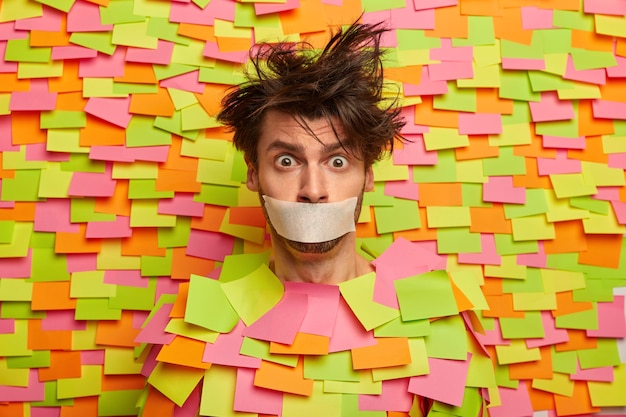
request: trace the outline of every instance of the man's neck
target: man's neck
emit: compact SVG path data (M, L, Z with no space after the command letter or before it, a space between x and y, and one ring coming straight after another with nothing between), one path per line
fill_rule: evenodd
M281 281L306 282L333 285L337 285L343 282L372 271L373 267L366 259L356 252L355 239L350 236L329 252L321 254L305 254L297 253L292 249L279 244L274 246L274 258L271 264L271 268Z

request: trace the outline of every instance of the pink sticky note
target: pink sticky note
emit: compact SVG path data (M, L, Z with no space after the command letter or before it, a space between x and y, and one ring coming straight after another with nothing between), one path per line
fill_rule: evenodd
M626 337L626 319L624 307L624 296L615 294L613 302L597 302L598 318L598 330L587 330L587 335L591 337L622 338Z
M471 113L459 112L459 133L472 135L481 134L483 135L488 134L498 134L502 133L502 123L500 114L486 113Z
M186 3L178 2L172 2L169 18L170 22L188 23L202 25L213 25L215 18L231 21L234 21L235 15L235 10L236 2L228 1L211 1L206 7L202 8L198 7L195 3L191 2Z
M305 294L294 292L285 292L282 299L269 311L259 319L248 327L244 329L243 334L246 337L289 345L292 344L301 326L307 311L308 298Z
M542 139L542 143L545 148L556 148L573 149L577 149L581 150L586 148L586 138L583 136L576 138L558 137L556 136L544 135Z
M199 71L194 71L187 73L162 80L160 83L160 86L166 88L174 88L200 94L204 92L205 87L204 83L199 82L198 77Z
M495 242L494 234L483 233L481 236L481 253L458 253L458 259L459 263L472 264L501 265L501 257L497 252Z
M106 78L120 76L124 75L125 58L126 48L118 46L112 55L108 55L100 53L95 58L81 60L79 64L79 78Z
M233 366L247 368L259 368L261 364L261 359L253 357L246 356L239 353L240 352L244 337L242 333L245 329L245 325L240 321L234 329L229 333L220 334L214 343L207 343L203 355L203 362L206 362L221 365Z
M373 301L397 309L399 306L394 285L394 281L400 279L420 274L437 269L441 266L441 258L434 252L430 252L423 249L417 245L403 238L399 238L376 259L372 263L376 269L376 278L374 290Z
M30 369L28 385L27 387L17 387L2 385L0 385L0 402L21 402L44 401L45 397L45 385L43 382L39 382L38 369Z
M67 330L78 331L86 329L86 321L80 320L75 320L75 310L62 310L50 311L50 310L46 312L46 317L41 321L42 330L47 331L54 331Z
M423 66L421 74L420 83L418 84L413 84L403 83L403 89L406 96L440 95L448 93L448 85L445 79L437 79L432 77L427 66Z
M235 238L231 236L221 233L191 229L186 252L187 255L199 257L199 258L215 260L222 262L226 256L232 253Z
M350 350L354 348L376 345L376 340L372 331L366 331L343 298L340 298L335 325L329 343L329 353Z
M521 8L522 22L522 27L524 30L545 29L549 29L553 28L553 10L547 9L543 9L533 6L530 6Z
M384 185L384 194L390 196L406 199L413 200L419 200L419 186L412 179L412 171L413 170L409 169L409 174L410 178L406 180L398 181L387 181Z
M626 169L626 153L620 153L618 154L612 154L608 155L608 166L612 168Z
M122 98L114 98L92 97L88 101L85 107L85 112L115 125L125 128L127 127L132 117L129 112L130 102L130 97Z
M453 6L458 5L458 0L413 0L415 10L423 10L442 7Z
M288 281L284 283L285 293L297 293L306 295L308 300L308 307L300 328L300 332L304 333L331 337L333 332L338 313L340 296L339 287L335 285L327 285Z
M571 101L563 101L559 100L557 93L553 91L541 93L541 102L530 102L529 105L533 122L555 121L562 120L571 120L575 116L573 107Z
M626 14L626 3L622 0L584 0L584 12L590 14L596 14L617 15L622 16Z
M412 377L411 376L408 389L411 393L443 402L450 405L461 406L463 401L465 387L471 354L468 353L468 357L466 361L432 358L428 358L429 368L429 374Z
M618 65L610 67L607 67L606 70L608 77L617 78L622 78L626 77L626 57L622 57L615 54L615 59Z
M203 51L203 56L210 58L218 59L230 62L237 63L245 63L248 59L248 49L240 51L234 51L224 52L220 51L217 42L206 42L205 47Z
M161 295L168 294L177 294L179 289L179 284L176 279L172 279L168 276L169 277L160 277L157 280L157 284L156 288L155 299L159 299Z
M46 150L46 143L38 143L36 144L30 144L26 145L26 155L25 159L29 161L38 161L61 162L65 162L70 160L70 154L63 152L50 152Z
M130 217L126 216L117 216L114 222L87 222L86 237L89 238L123 238L132 236L132 231L130 227Z
M435 13L434 9L417 10L408 1L406 7L397 9L391 9L391 26L396 29L412 29L431 30L435 28Z
M158 213L160 214L181 215L195 217L202 217L204 213L204 203L194 201L194 194L190 193L177 193L172 199L160 199L158 205Z
M487 202L496 202L518 204L525 204L526 199L525 196L525 188L513 187L513 178L510 176L493 176L488 179L487 183L483 185L483 200Z
M409 384L409 378L401 378L382 381L382 390L381 394L375 395L369 395L363 394L358 396L358 408L362 411L386 411L407 412L411 409L413 402L413 395L407 391Z
M170 64L174 47L174 43L158 39L157 48L153 49L130 47L127 48L126 61L130 62L151 63L151 64L166 65Z
M283 393L281 392L254 386L255 369L238 368L237 372L236 385L235 389L233 411L259 414L264 414L280 416L282 413Z
M446 61L436 64L430 64L424 67L428 69L429 78L434 81L445 81L463 79L471 78L474 76L474 72L472 62L468 62L464 61L460 62L447 62Z
M571 55L568 55L568 59L565 73L563 76L564 79L568 79L587 83L603 85L606 83L606 73L605 68L592 69L586 70L578 70L575 68L573 59Z
M490 408L490 417L530 416L532 416L534 412L525 381L520 381L516 389L506 388L499 387L499 391L502 405Z
M67 32L93 32L110 31L113 29L113 25L102 25L100 17L100 6L94 3L80 1L73 4L67 15Z
M545 61L542 59L518 58L514 58L502 57L502 68L506 70L541 70L545 69Z
M429 132L429 127L425 125L416 124L415 119L415 106L406 106L401 109L401 114L402 118L406 121L406 125L401 129L401 133L406 136L407 135L417 135Z
M76 45L72 45L68 46L56 46L52 48L52 60L82 59L96 58L98 54L97 51L92 49Z
M0 258L0 271L2 271L2 278L27 278L31 276L32 249L28 248L28 253L26 257L12 258Z
M105 349L101 350L84 350L80 351L81 361L81 365L104 365Z
M620 187L610 186L604 187L598 187L597 193L592 196L592 198L600 200L609 201L620 201Z
M13 145L11 140L12 136L12 129L11 120L12 120L10 115L0 116L0 151L14 151L16 152L20 150L20 145Z
M69 186L68 195L72 197L74 196L89 197L112 197L115 191L117 181L112 179L110 174L105 173L83 172L74 172Z
M149 280L141 276L140 270L106 270L104 276L103 283L108 284L130 286L142 288L148 288L149 284Z
M556 158L537 158L538 175L543 176L554 174L561 174L578 173L582 172L581 160L569 159L567 154L567 150L557 150L556 154Z
M257 16L274 13L286 11L296 9L300 7L300 0L287 0L283 3L274 3L276 4L268 3L254 3L255 13Z
M611 201L611 204L615 215L619 224L626 224L626 203L619 201Z
M10 100L9 109L12 111L30 111L34 110L41 111L50 111L56 108L57 93L52 93L45 91L30 91L28 92L12 92Z
M467 46L456 47L452 45L452 40L448 38L442 38L440 44L440 48L434 48L430 50L430 56L431 60L460 62L472 62L473 58L473 47Z
M4 40L17 39L26 39L29 35L28 31L16 30L14 21L0 23L0 39ZM2 55L4 57L4 51Z
M518 254L516 258L518 264L531 267L542 268L546 268L547 264L547 255L545 254L543 242L539 241L538 244L538 253Z
M70 199L51 199L45 202L40 202L36 203L35 214L34 230L41 232L61 232L78 233L79 229L79 224L72 224L70 220Z
M526 344L529 349L538 347L554 345L560 343L568 342L569 337L566 329L556 328L555 319L549 311L542 311L541 315L544 331L544 338L534 338L526 339Z
M134 340L134 342L140 343L169 344L174 340L175 336L174 334L166 333L165 329L170 320L170 313L174 304L163 304L146 325L141 330Z
M15 320L13 319L1 319L0 317L0 334L13 334L15 331ZM0 304L0 308L2 304L2 302L1 301Z
M74 253L70 254L66 254L66 260L68 274L69 273L91 271L97 270L97 260L98 254L94 253Z
M610 366L603 367L597 368L584 369L584 370L580 368L580 364L577 362L576 364L577 370L575 373L570 375L570 379L575 380L588 381L611 382L614 380L614 368Z
M626 103L609 101L605 100L592 100L592 108L594 117L599 118L626 120Z
M182 407L175 407L173 417L196 417L197 413L200 408L201 392L199 385L191 394L183 405Z
M423 135L408 134L404 136L407 140L404 144L402 149L398 149L394 150L393 157L394 164L399 165L436 165L438 161L438 153L435 151L426 151Z

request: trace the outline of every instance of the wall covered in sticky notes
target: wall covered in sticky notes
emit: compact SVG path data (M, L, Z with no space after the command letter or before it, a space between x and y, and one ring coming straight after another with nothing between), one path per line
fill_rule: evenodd
M366 194L358 231L360 252L373 260L394 242L403 242L396 253L419 253L433 269L446 269L484 330L483 341L497 366L502 405L490 411L491 415L508 416L555 410L556 415L591 414L606 408L622 414L626 395L624 298L626 283L626 38L626 2L599 0L274 0L4 0L0 7L0 415L6 417L135 416L145 383L145 363L154 363L139 332L153 341L160 334L143 322L167 322L167 311L160 308L188 290L191 275L215 277L226 257L244 252L265 257L270 247L257 197L245 188L245 163L215 119L224 91L240 82L248 50L256 41L305 40L322 46L330 25L349 24L360 16L367 22L387 21L387 79L399 91L409 142L398 146L393 157L375 165L376 189ZM191 323L200 327L207 318L199 314ZM195 376L179 384L193 387Z

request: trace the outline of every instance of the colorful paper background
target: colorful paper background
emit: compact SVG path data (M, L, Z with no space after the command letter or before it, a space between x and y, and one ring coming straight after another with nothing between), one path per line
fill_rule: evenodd
M213 0L5 0L0 3L0 309L0 417L133 416L145 381L140 368L148 350L134 340L149 313L162 297L172 297L192 274L211 276L229 254L264 252L269 246L257 197L243 186L246 165L214 118L225 90L242 80L241 69L251 45L256 41L286 39L325 43L328 25L349 24L363 12L364 22L386 21L392 30L384 37L391 94L398 89L407 123L404 133L412 141L398 148L393 159L376 164L376 191L367 194L358 234L362 252L373 258L398 238L406 239L445 262L484 325L492 354L509 373L501 377L513 386L527 386L534 409L546 414L560 402L559 415L596 412L603 406L622 405L617 399L624 385L624 287L626 283L626 178L626 0L315 0L257 1ZM593 375L565 371L562 359L571 353L583 367L602 369ZM547 344L528 341L549 330L555 338ZM593 406L571 406L572 398L590 398Z

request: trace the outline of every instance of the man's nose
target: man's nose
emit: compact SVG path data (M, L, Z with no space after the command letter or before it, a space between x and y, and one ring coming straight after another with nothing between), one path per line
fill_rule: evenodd
M313 166L314 167L309 166L302 174L300 188L298 195L298 202L313 203L317 203L328 202L328 190L326 180L321 168Z

